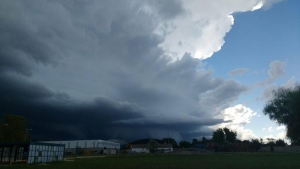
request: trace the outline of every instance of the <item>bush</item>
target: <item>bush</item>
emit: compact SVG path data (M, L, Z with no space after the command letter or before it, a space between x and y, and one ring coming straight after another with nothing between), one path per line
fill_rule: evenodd
M90 152L87 150L83 150L83 154L86 155L90 155Z

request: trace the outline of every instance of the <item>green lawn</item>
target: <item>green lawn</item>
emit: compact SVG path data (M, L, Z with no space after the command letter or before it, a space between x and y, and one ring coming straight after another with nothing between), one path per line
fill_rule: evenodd
M62 162L50 163L47 165L39 165L35 164L27 165L14 165L5 167L1 166L4 168L17 168L40 169L94 169L98 168L109 169L149 169L153 168L164 169L169 169L173 168L178 169L194 169L231 169L235 168L248 169L280 169L300 169L300 154L288 154L266 153L235 153L231 154L216 154L194 155L131 155L111 156L107 156L103 158L98 158L84 159L72 161L67 162L67 161Z

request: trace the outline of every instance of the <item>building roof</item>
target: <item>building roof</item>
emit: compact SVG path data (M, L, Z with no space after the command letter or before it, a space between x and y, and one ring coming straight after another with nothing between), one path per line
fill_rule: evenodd
M47 143L37 142L2 142L1 144L0 142L0 146L7 146L22 145L47 145L60 146L64 146L64 144Z

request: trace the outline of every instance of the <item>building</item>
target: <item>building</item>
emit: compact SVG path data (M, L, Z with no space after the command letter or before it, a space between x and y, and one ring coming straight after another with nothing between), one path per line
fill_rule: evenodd
M147 144L134 144L132 145L131 146L131 152L138 153L148 153L150 152ZM156 150L158 152L166 153L173 152L173 148L172 144L158 144Z
M67 155L78 154L82 154L84 150L88 152L90 154L115 154L119 152L120 150L120 143L113 142L109 141L101 140L71 140L67 141L43 141L43 143L50 143L61 144L65 145L65 154Z
M46 163L56 161L62 161L64 157L64 149L65 149L64 145L60 144L47 143L31 142L9 142L5 143L0 143L0 164L5 164L5 163L9 164L16 163L25 163L29 164L34 163Z

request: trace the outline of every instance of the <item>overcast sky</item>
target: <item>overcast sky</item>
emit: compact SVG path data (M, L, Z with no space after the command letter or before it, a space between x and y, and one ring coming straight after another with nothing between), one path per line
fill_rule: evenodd
M223 0L219 1L205 0L130 0L126 1L112 0L99 0L77 1L1 0L0 8L0 114L19 114L26 117L33 138L42 139L103 139L120 138L130 140L145 138L165 138L169 135L178 141L211 136L213 130L219 127L227 127L238 132L239 139L263 138L272 137L276 139L284 137L285 128L269 120L262 112L264 104L272 98L272 91L280 86L291 87L297 82L300 74L297 68L300 60L300 13L298 0Z

